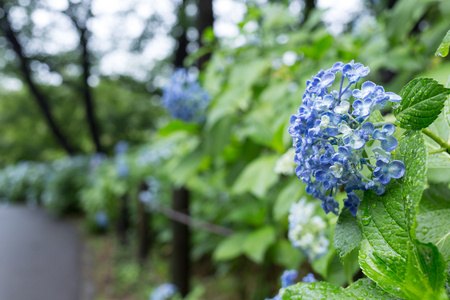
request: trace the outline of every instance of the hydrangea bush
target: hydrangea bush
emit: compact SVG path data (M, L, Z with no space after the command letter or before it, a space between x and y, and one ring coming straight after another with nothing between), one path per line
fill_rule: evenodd
M427 160L434 159L432 163L446 165L450 151L450 144L440 137L441 132L434 132L430 128L444 129L432 124L439 118L445 120L440 126L450 126L450 89L445 88L433 79L419 78L412 80L397 94L390 92L370 81L357 83L369 73L369 68L353 61L346 64L338 62L329 69L320 72L307 82L301 105L296 114L291 117L289 130L295 151L296 174L306 185L306 193L321 200L324 211L339 214L335 230L333 245L341 261L345 266L357 253L359 265L366 278L359 279L345 288L329 282L306 282L284 285L293 273L284 272L283 290L273 299L293 300L293 299L450 299L449 269L450 257L449 223L450 207L443 197L448 186L431 184L424 194L427 181ZM305 252L313 240L319 242L324 223L313 216L312 204L302 199L297 203L292 205L289 217L289 238L294 246ZM388 108L388 104L392 105L395 122L385 122L378 110ZM338 192L345 192L344 209L339 211ZM307 238L311 231L315 231L315 239ZM435 143L441 148L426 148Z

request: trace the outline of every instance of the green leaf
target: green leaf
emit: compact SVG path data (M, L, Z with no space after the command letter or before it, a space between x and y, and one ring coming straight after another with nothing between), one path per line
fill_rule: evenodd
M238 194L243 193L249 191L253 193L257 197L261 198L265 195L268 190L278 179L278 175L274 171L275 164L279 157L278 155L269 155L260 157L251 162L242 172L237 179L233 187L233 192Z
M406 169L405 175L401 179L391 181L386 188L386 193L380 196L370 190L366 192L357 215L358 221L363 237L359 259L361 268L366 275L373 280L382 288L392 294L402 298L413 299L446 299L443 284L445 277L445 264L436 247L430 244L422 244L415 239L414 227L418 205L426 182L426 150L423 138L420 132L408 131L402 137L393 158L404 162Z
M448 184L440 183L433 183L423 192L422 198L420 202L419 213L422 214L428 212L446 209L450 209L450 190Z
M382 290L377 284L369 279L366 278L360 279L345 289L337 285L325 282L301 283L288 287L285 291L282 298L284 300L311 300L324 299L331 300L354 299L399 299Z
M274 245L272 253L273 257L273 261L277 264L287 269L297 269L300 265L300 264L305 258L302 252L292 247L292 245L289 241L285 240L280 240Z
M445 57L447 56L449 52L450 42L450 30L449 30L443 39L441 43L435 53L436 56Z
M450 209L441 209L418 214L417 221L418 225L416 231L417 238L421 241L427 243L431 243L438 247L445 260L450 260Z
M276 240L275 228L268 226L267 227L261 228L249 234L245 240L242 246L243 248L243 252L251 259L257 263L262 263L264 259L264 255L266 252L269 246L273 244Z
M305 185L300 181L296 178L292 178L288 184L281 191L278 195L274 205L273 210L274 219L279 220L283 218L288 214L290 207L293 203L298 201L305 193Z
M405 129L412 129L416 130L428 127L430 125L436 120L444 106L444 102L450 93L450 89L446 88L433 79L427 78L418 78L411 81L401 90L400 95L403 99L398 108L394 110L394 113L400 126Z
M186 131L192 133L196 132L198 130L199 126L198 124L190 123L186 123L182 121L178 120L176 120L169 123L165 126L163 127L159 130L159 134L162 136L166 136L174 132L179 131Z
M450 95L445 102L443 112L444 117L447 122L448 126L450 126ZM450 87L448 82L446 86L448 88ZM450 78L449 79L450 81Z
M205 146L208 153L214 157L220 155L227 145L230 139L232 134L233 124L233 116L227 115L218 121L210 128L206 128L204 133L205 137Z
M180 185L183 184L197 172L205 158L205 155L202 150L203 149L199 149L199 148L189 154L176 165L174 169L170 173L171 178L176 185Z
M238 232L225 239L218 245L213 254L213 258L218 261L225 260L229 260L237 257L243 253L243 246L242 246L248 235L248 232Z
M342 262L349 253L359 245L362 239L360 228L359 228L355 217L351 213L349 209L346 206L341 212L338 219L335 230L334 239L333 243L341 261Z

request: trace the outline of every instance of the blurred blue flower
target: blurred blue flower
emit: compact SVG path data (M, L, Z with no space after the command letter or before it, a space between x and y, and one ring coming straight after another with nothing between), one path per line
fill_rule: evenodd
M189 73L184 69L178 69L173 74L168 85L163 90L162 101L162 105L169 113L174 118L189 122L200 123L204 121L205 117L205 113L210 101L210 96L207 92L203 90L198 82L196 77Z
M105 211L101 210L96 212L94 218L96 225L100 228L105 228L108 226L109 220L107 215Z
M281 277L282 287L279 292L275 297L271 298L267 298L264 300L282 300L282 297L285 290L288 287L295 284L294 280L298 277L298 272L295 270L286 270ZM302 282L307 283L317 282L317 280L316 279L312 273L308 273L304 278L303 276Z
M294 284L294 280L298 277L298 272L295 270L285 270L281 277L281 282L282 288L285 288Z
M338 214L339 210L339 205L335 198L337 192L343 185L348 195L345 204L355 216L361 200L352 191L372 189L378 194L384 193L384 186L389 182L390 178L398 178L404 175L404 171L397 162L392 162L386 167L378 162L383 157L389 164L390 154L397 146L397 141L392 135L395 131L395 125L385 124L382 129L377 129L368 119L375 110L384 108L387 102L399 103L401 97L391 92L385 92L384 88L369 81L362 84L360 89L356 89L352 91L351 87L368 74L370 70L361 64L352 61L347 64L340 62L335 63L332 68L320 72L307 81L306 90L302 98L302 103L298 110L297 114L291 116L289 131L291 135L295 152L294 162L297 166L295 172L299 179L307 184L306 192L316 198L322 200L322 207L326 213L331 212ZM338 89L331 89L334 82L339 82ZM372 174L370 178L366 178L367 174Z
M114 150L116 155L121 154L122 154L126 153L129 147L129 146L128 142L124 141L120 141L115 145Z
M149 299L150 300L167 300L174 296L177 291L177 287L173 284L169 283L164 283L156 288L151 295Z
M304 277L303 276L302 282L308 283L317 282L317 280L314 275L315 274L309 273Z

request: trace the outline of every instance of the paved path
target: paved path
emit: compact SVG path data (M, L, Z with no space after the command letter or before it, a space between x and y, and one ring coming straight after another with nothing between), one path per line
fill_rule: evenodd
M43 211L15 206L0 206L0 300L79 300L81 287L81 246L80 239L74 227L69 223L53 218Z

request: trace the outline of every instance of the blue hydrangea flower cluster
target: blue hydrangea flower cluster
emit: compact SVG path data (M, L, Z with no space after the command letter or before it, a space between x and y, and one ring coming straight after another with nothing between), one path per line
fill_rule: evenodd
M190 74L184 69L177 69L173 74L168 85L163 90L162 101L162 105L169 113L172 117L187 122L200 123L204 121L205 117L205 113L210 101L210 95L205 91L201 87L197 80L197 77Z
M282 275L280 279L281 279L282 288L281 288L279 292L275 297L271 298L267 298L264 300L282 300L282 296L284 292L285 289L290 286L295 284L294 280L298 277L298 272L295 270L286 270ZM309 283L313 282L317 282L317 281L313 274L309 273L308 275L303 278L302 282Z
M339 213L339 204L334 198L340 188L344 187L348 197L344 201L344 205L349 208L352 214L356 215L361 200L353 191L373 189L378 195L383 194L386 186L392 178L400 178L405 174L405 167L402 161L391 160L391 153L397 146L397 140L392 136L395 131L395 126L391 124L385 124L381 129L374 126L368 119L374 111L384 108L389 101L397 104L401 101L401 97L394 93L385 91L383 87L369 81L363 83L359 89L354 87L357 82L368 75L369 68L353 61L349 63L336 62L329 70L322 70L308 81L301 105L296 114L291 116L289 131L291 135L296 153L294 161L297 165L296 176L307 184L306 192L322 201L321 207L327 212ZM342 75L336 91L331 88L338 75Z
M149 299L150 300L167 300L174 296L177 291L177 287L173 284L169 283L164 283L156 288L151 295Z

